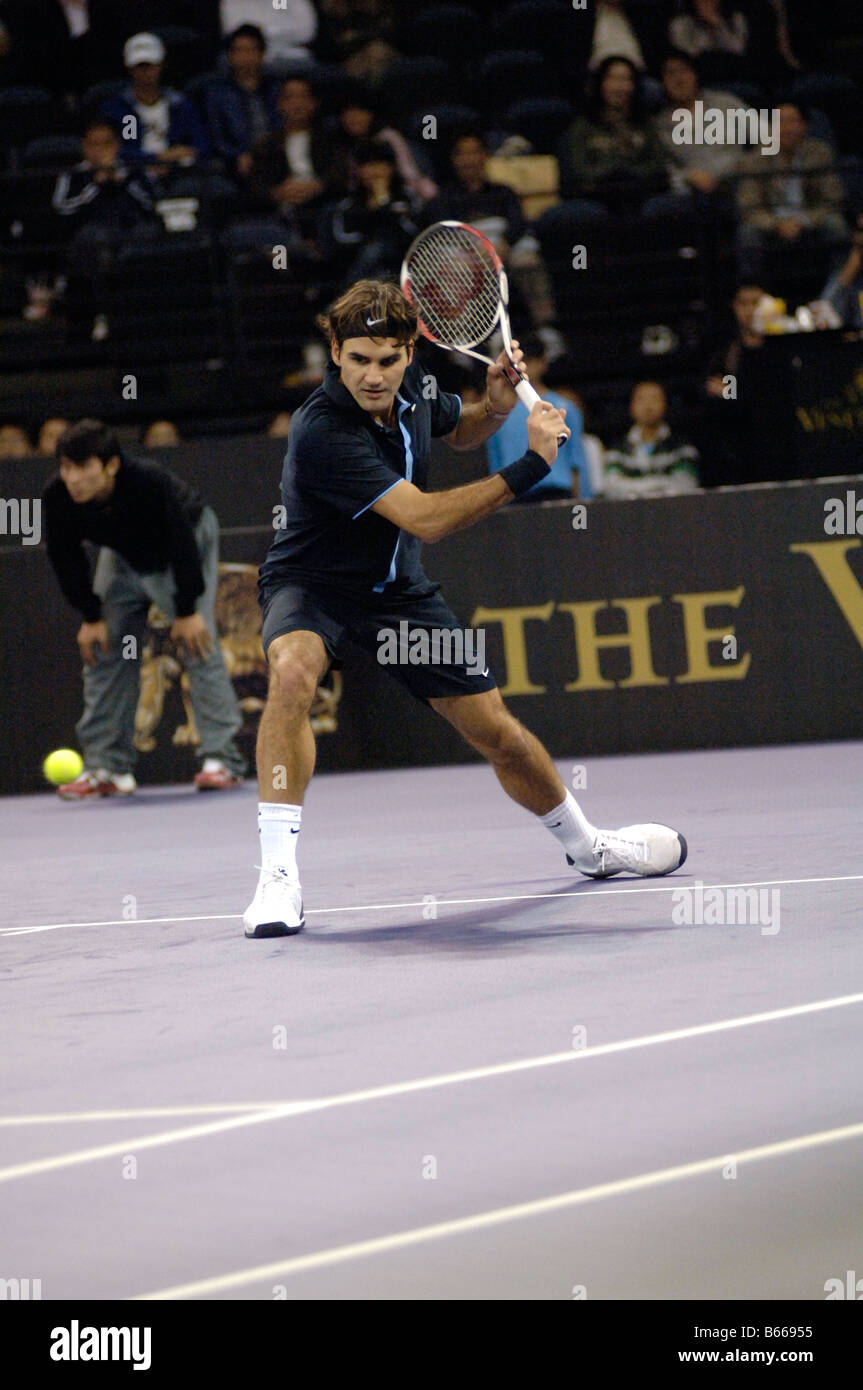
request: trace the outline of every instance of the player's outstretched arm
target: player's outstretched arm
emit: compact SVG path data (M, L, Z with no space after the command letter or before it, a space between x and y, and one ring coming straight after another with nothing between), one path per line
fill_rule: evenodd
M376 502L372 509L409 533L428 543L437 541L486 517L531 487L543 477L556 458L559 434L566 431L563 414L549 403L540 401L534 407L528 419L529 451L519 460L492 476L458 488L432 493L423 492L407 481L398 482Z

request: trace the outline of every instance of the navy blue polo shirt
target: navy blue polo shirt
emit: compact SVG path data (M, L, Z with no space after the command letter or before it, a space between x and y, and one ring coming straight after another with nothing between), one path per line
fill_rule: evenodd
M359 600L397 594L425 595L438 590L422 571L420 541L370 509L374 503L402 479L426 490L431 438L447 435L456 427L462 410L459 396L437 390L436 382L415 362L409 365L395 399L396 414L392 428L379 423L357 403L341 381L338 366L329 361L324 381L293 417L281 482L281 501L285 511L285 524L279 529L260 570L261 590L289 583L344 592Z

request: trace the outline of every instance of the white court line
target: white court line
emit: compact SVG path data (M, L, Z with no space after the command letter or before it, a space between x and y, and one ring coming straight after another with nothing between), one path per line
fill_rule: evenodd
M649 1172L625 1179L567 1192L549 1197L348 1245L135 1296L134 1301L154 1301L200 1296L236 1288L256 1281L306 1272L447 1237L496 1226L512 1221L539 1216L605 1199L643 1191L676 1181L722 1170L732 1155L725 1155ZM775 1158L863 1136L863 1121L846 1127L818 1132L733 1153L738 1164Z
M537 900L553 901L575 898L587 901L601 895L628 895L682 891L697 891L697 887L724 891L739 888L836 883L863 880L863 874L780 880L767 880L725 884L686 884L675 880L664 886L600 889L583 886L580 892L544 893L451 899L437 898L437 907ZM6 937L55 930L104 926L126 926L203 921L237 921L242 914L200 914L191 916L162 917L147 919L123 919L47 924L0 929L0 936ZM368 904L306 910L305 916L368 911L385 911L428 906L424 900L379 904Z
M863 992L802 1005L585 1048L408 1081L314 1099L278 1103L260 1112L135 1138L0 1168L0 1183L118 1155L190 1140L294 1116L383 1099L570 1062L589 1059L785 1019L851 1005L863 1003Z
M0 1116L0 1128L31 1125L85 1122L100 1122L127 1119L138 1119L176 1117L186 1115L245 1113L260 1110L272 1110L284 1102L277 1101L265 1102L229 1103L135 1108L112 1110L99 1110L83 1112L63 1112L9 1116Z

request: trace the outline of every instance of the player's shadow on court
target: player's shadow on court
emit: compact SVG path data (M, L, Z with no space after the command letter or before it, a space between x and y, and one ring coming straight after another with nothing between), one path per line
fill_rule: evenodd
M525 904L493 904L465 911L448 908L445 902L438 904L436 917L424 920L418 910L401 921L377 927L359 927L355 929L330 929L325 922L311 924L306 936L319 942L375 946L392 953L406 949L421 952L451 951L487 954L489 950L506 951L539 941L571 937L599 937L617 939L674 930L668 899L664 908L645 912L645 921L622 923L608 897L586 918L582 905L578 906L579 921L548 922L549 906L553 904L559 916L561 889L541 900Z

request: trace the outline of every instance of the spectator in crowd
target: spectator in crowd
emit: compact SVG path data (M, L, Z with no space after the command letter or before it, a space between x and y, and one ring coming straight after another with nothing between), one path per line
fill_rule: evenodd
M790 71L801 66L790 51L784 0L728 0L684 0L683 13L670 21L668 35L672 45L699 60L705 78L712 83L746 80L763 82L787 77Z
M696 60L684 53L669 52L664 59L661 70L665 104L654 118L654 124L669 160L671 186L676 192L689 194L708 212L715 206L715 196L723 189L723 185L735 173L741 150L737 144L677 143L673 137L679 126L678 112L685 110L694 113L696 102L702 102L705 108L724 112L740 108L743 104L739 98L723 91L702 88Z
M734 329L720 342L708 365L698 435L702 458L701 475L704 486L733 485L784 477L791 450L791 423L785 406L784 369L764 348L766 339L758 321L758 307L766 292L758 283L740 283L732 299Z
M345 176L349 190L354 191L358 181L354 155L357 148L371 141L384 142L392 148L398 172L408 193L419 202L426 202L437 195L438 187L431 177L422 172L406 139L394 128L383 125L375 96L367 90L359 89L345 97L339 111L339 127L338 138L347 168Z
M755 326L755 317L758 304L766 292L758 283L740 283L736 289L731 304L737 331L721 345L711 358L705 384L706 395L715 398L727 396L728 384L725 379L728 375L736 378L748 351L757 350L763 345L764 335Z
M73 233L67 249L68 305L77 304L87 319L103 316L103 278L110 269L119 249L133 238L137 241L159 235L161 224L154 211L149 185L142 169L129 166L121 156L121 142L118 129L113 122L98 116L88 123L82 141L82 160L74 168L59 174L52 200L54 210L72 225Z
M7 39L8 72L10 81L44 87L57 94L80 94L97 82L114 75L122 42L122 30L115 0L4 0L0 12Z
M463 221L481 230L496 247L507 266L511 283L524 301L534 327L545 326L554 318L554 305L548 272L541 258L538 244L525 220L519 199L508 186L489 181L487 171L489 147L481 133L471 131L459 134L453 142L449 157L454 177L422 211L423 226L449 219Z
M509 186L490 182L487 175L487 165L490 151L484 136L476 130L457 134L449 150L449 160L453 176L437 197L424 208L423 219L426 225L449 218L467 222L484 232L503 253L525 236L527 228L518 197Z
M660 208L656 198L667 190L668 180L665 151L646 112L638 72L628 58L607 57L589 80L584 114L577 117L561 138L558 150L562 198L576 201L586 218L605 218L611 213L651 212Z
M0 459L19 459L32 456L34 452L30 438L24 427L16 423L0 424Z
M288 439L290 432L292 414L290 411L284 410L278 412L271 421L267 431L268 437L279 439Z
M574 405L580 413L582 419L581 446L585 461L584 483L579 473L579 494L589 498L601 495L604 467L604 444L598 435L592 432L588 405L582 393L572 384L578 377L578 362L565 353L554 358L545 372L544 380L549 388Z
M831 278L820 297L832 305L845 328L863 330L863 213L859 213L856 218L851 247L845 262Z
M130 38L124 46L123 57L130 81L123 91L107 98L100 107L100 114L114 121L122 133L124 156L130 163L143 163L154 178L164 181L174 170L191 168L210 154L210 144L203 124L194 105L180 92L161 85L166 51L162 40L155 34L139 33ZM163 191L169 191L169 184L165 183Z
M740 219L737 236L738 271L743 279L760 279L765 254L781 246L797 246L806 254L816 247L834 250L848 242L849 230L842 212L844 188L833 168L834 156L829 144L808 135L806 115L799 104L787 101L779 106L779 150L768 158L759 148L740 156L738 167L741 177L736 194Z
M745 15L740 8L732 8L722 0L684 0L683 13L673 18L669 25L669 37L673 46L695 58L705 54L719 53L743 60L749 41L749 26Z
M694 491L699 485L699 452L692 443L672 431L666 420L668 406L664 388L658 382L642 381L635 386L630 401L630 414L633 424L625 437L606 450L603 496L612 499L669 496Z
M310 80L302 77L291 77L281 85L278 101L281 128L260 142L253 151L252 184L280 213L286 222L298 228L303 239L313 242L320 213L326 200L345 192L340 177L336 145L317 116L318 102Z
M581 411L571 400L548 388L545 379L548 363L547 351L541 337L530 333L521 343L525 369L532 384L543 399L565 413L566 424L571 431L570 437L558 450L557 458L546 476L516 500L520 502L537 502L575 496L590 498L593 492L581 440L583 419ZM527 425L528 411L519 401L508 417L486 443L489 471L495 474L515 457L521 457L528 447Z
M398 55L398 35L399 21L396 0L320 0L320 33L315 52L321 61L338 64L351 76L360 81L378 83L388 67Z
M318 16L312 0L280 0L277 6L270 0L220 0L220 17L223 36L231 35L240 27L254 27L263 33L271 62L284 65L308 58L318 27Z
M214 150L223 159L228 172L245 181L252 171L254 146L280 127L278 103L281 80L264 69L268 42L258 26L242 24L227 36L224 44L231 75L207 87L205 97L207 125Z
M355 151L354 156L359 184L357 191L336 204L332 212L325 215L318 239L323 256L331 261L345 287L360 279L397 277L405 253L417 232L416 209L397 172L394 152L389 144L381 140L369 142Z
M40 456L53 458L57 441L64 431L70 426L70 421L62 417L50 417L42 422L38 439L37 452Z
M151 448L174 447L180 444L181 437L176 425L171 420L157 420L150 425L144 434L142 442L144 447Z

